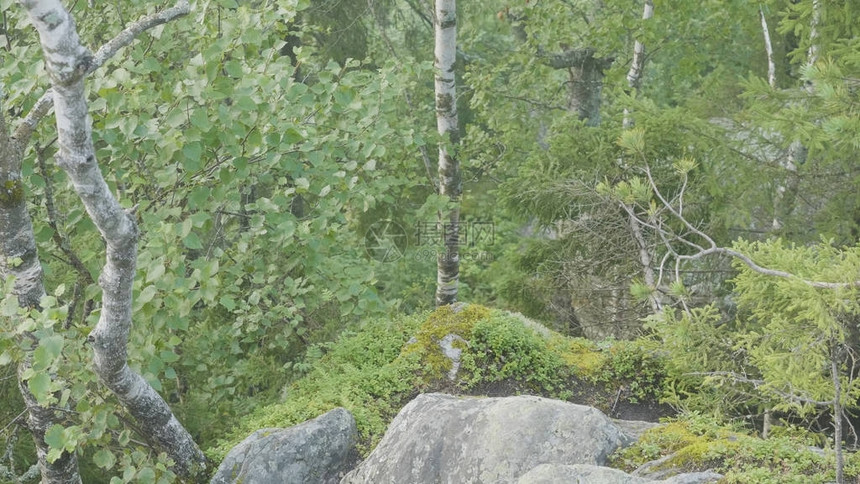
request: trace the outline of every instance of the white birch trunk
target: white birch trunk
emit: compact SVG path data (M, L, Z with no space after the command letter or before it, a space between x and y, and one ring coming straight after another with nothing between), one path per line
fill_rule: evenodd
M819 40L819 35L818 31L821 20L821 13L822 7L821 0L812 0L812 17L810 23L810 46L807 53L807 65L812 66L818 61L820 49Z
M759 14L760 12L760 20L763 33L768 64L768 83L772 89L776 87L775 66L773 50L771 39L767 22L764 13L763 8L760 4Z
M788 174L787 183L778 185L774 199L774 216L772 222L772 230L778 230L782 228L784 220L792 213L798 188L797 168L805 163L808 155L808 149L799 141L795 141L790 144L785 157L779 162ZM807 68L812 67L818 61L820 53L819 36L819 30L822 12L822 4L820 0L812 0L812 17L810 21L810 32L809 37L810 45L807 51L807 59L806 64ZM804 85L804 89L812 96L814 89L814 85L807 81Z
M164 400L141 376L127 366L127 340L131 328L132 288L136 270L136 247L138 231L133 214L125 211L109 190L103 178L95 156L84 86L84 77L98 61L80 42L73 19L59 0L19 0L39 33L53 90L59 149L56 162L66 173L107 245L106 263L99 279L103 294L103 305L99 321L88 338L93 347L95 370L101 380L116 396L121 403L148 433L145 437L174 460L178 474L189 476L205 465L205 458L189 434L177 420ZM188 12L188 3L183 1L176 7Z
M444 138L439 145L438 175L440 195L446 195L451 203L448 213L439 215L439 223L443 225L445 237L445 251L437 257L437 279L436 302L438 307L456 302L459 276L459 198L461 194L461 176L456 151L459 141L459 130L456 100L456 83L454 70L456 58L456 0L436 0L435 11L435 102L438 133Z
M662 305L656 285L657 281L652 264L654 257L651 249L646 242L639 220L634 216L632 207L627 207L628 219L632 235L639 248L639 261L643 271L644 282L653 291L648 299L653 313L661 311ZM627 76L628 86L632 93L637 93L641 85L641 80L644 69L645 57L645 46L641 41L635 39L633 57ZM645 0L642 19L645 21L653 17L654 8L652 0ZM623 129L631 129L634 123L630 110L625 107L623 115Z
M14 291L21 306L27 308L39 307L41 299L45 294L41 264L38 257L31 220L27 210L21 173L22 147L9 137L2 106L0 106L0 275L5 278L10 275L14 277ZM60 419L53 409L40 405L20 376L31 366L29 354L18 366L18 383L28 414L28 427L34 440L43 483L58 484L77 484L81 482L75 453L63 452L55 462L48 462L47 455L50 449L44 438L48 429ZM8 263L14 259L21 260L17 265ZM29 334L25 334L23 338L34 338Z
M630 68L626 77L630 91L636 93L640 89L642 74L644 69L645 53L645 45L637 39L634 43L634 48L633 57ZM652 0L646 0L643 10L643 21L652 18L654 9ZM623 121L623 128L627 129L633 126L633 121L631 116L629 110L625 107Z

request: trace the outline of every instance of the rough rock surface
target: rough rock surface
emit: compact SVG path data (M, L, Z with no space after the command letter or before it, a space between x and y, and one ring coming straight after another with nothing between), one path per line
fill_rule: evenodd
M632 476L620 470L610 468L584 464L572 465L543 464L533 469L518 479L517 484L558 484L562 483L577 484L650 484L654 482L643 478Z
M602 413L594 408L532 396L497 398L461 398L439 394L426 394L419 396L403 408L394 420L380 443L367 459L341 482L348 484L497 483L513 483L532 468L545 463L602 465L610 453L627 441L626 436Z
M516 484L557 484L561 483L580 484L703 484L714 483L724 476L711 472L704 472L681 474L665 480L657 481L631 475L616 469L583 464L571 465L544 464L534 468L519 479Z
M723 475L710 471L704 471L706 472L701 472L680 474L659 482L663 484L705 484L718 482L723 476Z
M211 484L241 483L246 484L261 484L338 483L346 469L357 438L356 422L349 412L342 408L337 408L317 418L286 429L264 429L256 431L229 452L212 479Z
M614 419L613 417L612 422L618 426L627 437L632 441L637 441L646 431L659 426L660 424L656 423L636 420L628 420Z

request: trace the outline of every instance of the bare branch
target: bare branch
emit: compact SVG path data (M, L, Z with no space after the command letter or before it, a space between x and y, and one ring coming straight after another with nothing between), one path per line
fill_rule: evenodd
M85 74L90 74L102 66L122 48L130 44L140 33L189 13L190 7L187 0L179 0L175 6L157 13L143 17L125 29L101 47L92 58ZM53 106L54 99L53 90L49 88L38 100L16 129L12 137L18 148L23 151L41 119L45 117Z
M755 272L765 275L797 280L812 287L830 290L853 287L860 287L860 280L845 282L831 282L808 280L790 272L764 267L758 264L747 255L733 249L718 246L713 239L686 219L662 193L657 187L649 168L646 163L645 171L649 184L654 194L672 216L686 227L689 232L707 241L708 248L702 247L689 240L686 236L680 235L668 229L663 228L662 224L650 224L638 217L639 223L648 228L655 230L675 260L675 267L676 277L680 276L680 262L696 260L709 255L722 255L732 257L740 261ZM672 247L671 240L677 241L696 248L698 253L679 255ZM668 261L668 257L664 256L660 269L662 279L663 265ZM678 205L682 203L679 196ZM628 212L635 215L634 211Z
M741 383L750 384L757 389L765 385L765 381L761 379L752 379L734 372L728 371L715 371L713 372L695 372L685 373L685 375L695 376L718 377L723 377L735 382ZM807 404L818 406L829 406L833 404L835 400L818 400L808 397L791 393L792 389L790 388L786 391L779 390L772 388L764 388L763 391L772 393L794 403Z
M87 73L91 73L101 67L105 62L111 58L122 48L128 45L141 33L145 31L168 22L181 16L187 15L190 11L190 7L187 0L179 0L175 6L154 14L143 17L125 29L112 39L103 45L95 54Z
M40 98L33 107L17 128L13 136L14 141L18 148L22 152L28 143L31 136L39 122L50 110L53 105L53 91L49 88Z

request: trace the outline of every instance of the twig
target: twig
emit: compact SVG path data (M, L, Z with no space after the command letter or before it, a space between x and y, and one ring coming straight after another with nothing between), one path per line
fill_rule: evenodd
M130 44L140 33L189 13L190 7L187 0L179 0L175 6L154 14L143 17L125 29L101 47L94 55L86 72L90 74L99 68L112 57L122 48ZM42 95L18 127L12 137L21 151L26 146L40 120L48 113L53 105L53 90L49 88Z

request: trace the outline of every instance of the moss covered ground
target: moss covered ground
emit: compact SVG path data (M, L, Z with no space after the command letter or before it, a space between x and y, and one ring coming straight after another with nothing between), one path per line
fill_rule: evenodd
M655 421L671 413L671 408L660 404L665 375L664 362L647 342L625 341L592 342L584 339L562 336L537 325L518 315L473 304L396 318L367 321L323 348L323 354L306 375L284 389L282 401L259 410L233 425L232 431L205 452L213 462L220 462L231 447L259 428L292 426L342 406L355 416L359 434L359 454L366 455L373 449L400 408L419 393L437 391L458 394L498 396L520 394L533 394L594 406L613 417ZM832 477L833 457L809 451L797 437L783 436L764 441L737 428L723 427L700 416L679 417L646 433L638 443L613 456L613 466L630 471L649 461L669 456L662 465L680 472L713 469L726 475L725 483L825 482ZM462 350L460 370L453 381L447 378L451 365L438 344L449 333L462 337L455 343ZM852 455L849 465L849 475L857 475L860 464Z
M232 431L206 452L213 461L219 462L230 448L255 430L268 427L287 427L315 417L338 406L348 409L356 419L360 440L359 451L366 455L380 439L390 421L404 404L421 392L442 391L458 394L489 395L532 394L569 400L598 407L608 413L631 404L657 406L661 370L660 362L634 343L620 342L610 345L598 345L583 339L565 337L547 330L538 330L521 316L476 305L468 305L457 311L447 306L431 312L389 320L381 319L368 321L324 348L324 354L309 373L285 389L282 401L259 410L233 425ZM469 343L462 343L461 367L455 382L446 378L452 364L443 354L438 343L446 334L456 334Z

